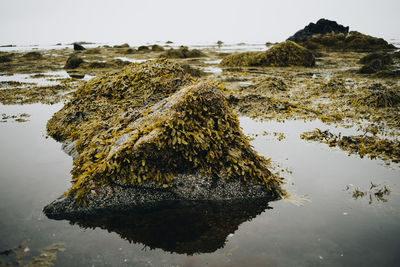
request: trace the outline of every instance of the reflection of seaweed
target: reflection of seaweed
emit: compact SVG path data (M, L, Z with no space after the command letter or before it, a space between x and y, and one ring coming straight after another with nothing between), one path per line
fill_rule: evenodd
M94 228L98 227L109 231L118 233L122 238L134 243L141 243L147 246L151 249L160 248L166 251L191 255L197 253L209 253L223 247L227 236L237 230L239 225L244 222L250 220L265 210L270 208L267 201L262 199L250 201L212 201L181 202L162 208L155 208L149 211L137 211L120 214L109 214L100 213L84 219L80 218L75 220L71 219L71 224L76 224L85 228Z
M391 192L391 189L386 186L387 185L382 186L375 184L371 182L371 184L370 188L366 191L361 191L358 187L353 190L352 193L352 197L357 200L358 198L362 198L366 196L368 196L369 200L369 204L372 204L374 198L376 201L386 202L389 200L384 196L389 196ZM350 190L350 186L346 186L346 190Z
M57 257L57 253L65 251L64 244L62 243L54 243L40 250L39 251L39 255L35 256L30 259L27 258L31 255L31 249L27 246L29 241L25 240L19 244L16 248L10 249L0 252L0 255L12 256L11 262L7 261L0 261L0 266L4 267L13 266L18 265L16 266L37 267L47 267L54 266L54 262Z

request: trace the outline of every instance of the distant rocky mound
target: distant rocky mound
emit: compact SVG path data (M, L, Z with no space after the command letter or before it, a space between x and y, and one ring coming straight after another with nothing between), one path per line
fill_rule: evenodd
M86 49L84 46L78 43L74 43L73 46L73 47L75 51L81 51Z
M224 58L220 64L223 66L241 67L262 66L282 67L293 66L300 66L311 67L315 65L315 58L312 52L301 46L291 41L287 41L282 43L277 44L272 47L264 52L247 52L230 55Z
M308 25L303 29L298 31L292 36L287 39L288 40L295 42L300 42L305 41L311 39L314 35L319 34L324 34L339 33L348 34L349 32L349 28L339 24L335 21L328 20L323 18L319 20L318 19L317 23L311 23Z
M158 197L160 201L170 201L187 199L194 200L270 197L279 197L280 179L274 177L267 168L267 160L259 155L251 148L248 140L241 131L236 116L232 114L221 88L211 83L203 83L193 84L192 78L178 65L163 59L126 66L122 71L108 74L91 80L75 92L72 100L51 118L47 125L49 135L65 143L70 154L74 156L73 183L63 203L70 203L72 199L95 209L99 207L96 196L106 197L115 193L116 199L108 201L101 207L105 208L138 204L146 206L150 203L154 205ZM221 188L212 195L212 188ZM146 198L150 189L152 197ZM57 213L57 208L47 209ZM195 188L208 188L206 191ZM178 189L180 185L188 185ZM224 185L218 185L222 180Z
M181 48L175 49L172 48L166 51L159 56L162 58L194 58L207 56L204 53L199 50L195 49L191 50L187 47L183 46Z
M298 31L292 36L287 39L297 43L309 49L314 50L345 51L365 52L389 49L395 49L395 46L394 46L383 39L374 37L353 31L349 32L349 28L339 24L337 22L324 19L320 19L316 24L311 23L303 29Z

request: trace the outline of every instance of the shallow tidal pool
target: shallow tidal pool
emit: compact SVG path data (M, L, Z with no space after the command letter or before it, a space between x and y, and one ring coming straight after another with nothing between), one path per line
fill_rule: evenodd
M72 159L61 150L61 144L46 136L45 124L52 114L61 108L63 104L51 105L34 104L19 106L0 106L0 114L15 115L26 113L30 115L27 122L20 123L12 120L0 123L0 254L0 266L10 263L16 265L18 260L28 263L43 253L42 249L55 243L64 249L56 250L55 266L309 266L399 266L400 262L400 195L399 184L400 172L398 166L386 166L383 161L360 157L323 144L307 142L299 137L302 132L320 128L348 134L352 129L335 128L316 121L259 122L243 117L239 119L245 134L253 138L252 144L259 153L272 160L276 171L283 169L281 173L286 179L285 187L291 196L287 199L271 202L268 207L249 209L248 214L234 214L218 216L218 211L205 216L204 223L185 222L179 219L182 214L159 216L158 226L146 224L146 215L142 216L142 228L131 232L125 222L115 222L113 227L102 229L98 227L86 228L64 221L48 220L42 212L42 208L58 197L70 187ZM358 188L362 191L371 192L371 182L375 185L390 187L390 193L380 200L371 193L356 199L352 192ZM168 233L169 226L162 223L163 218L171 225L176 217L176 227L171 227L176 233ZM186 244L191 245L190 255L182 252ZM13 255L14 251L22 251L17 258ZM164 226L165 232L156 229ZM213 236L220 238L214 241Z

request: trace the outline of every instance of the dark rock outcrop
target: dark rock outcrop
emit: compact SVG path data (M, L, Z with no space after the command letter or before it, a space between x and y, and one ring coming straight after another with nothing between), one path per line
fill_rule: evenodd
M80 44L78 43L74 43L73 46L74 50L77 51L85 50L86 48Z
M308 40L312 37L317 34L322 34L339 33L348 34L349 32L349 26L346 27L337 23L336 21L333 21L322 18L322 19L318 20L317 23L311 23L308 25L303 29L298 31L292 36L288 38L288 40L296 42L300 42Z
M393 45L381 38L378 38L353 31L349 32L349 27L345 27L336 23L337 22L324 19L320 19L316 24L311 23L303 29L298 31L292 36L287 39L293 41L309 49L314 50L345 51L365 52L370 51L385 50L396 49Z

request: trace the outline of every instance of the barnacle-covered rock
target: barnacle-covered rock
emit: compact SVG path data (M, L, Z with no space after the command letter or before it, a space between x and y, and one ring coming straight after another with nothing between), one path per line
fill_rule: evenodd
M237 118L229 108L222 89L211 83L201 83L193 84L192 79L177 65L165 60L157 60L126 67L121 73L108 74L90 81L76 92L74 98L48 122L49 134L60 140L67 140L75 146L71 151L76 151L73 171L73 184L67 195L75 201L84 203L101 188L128 187L135 191L142 187L154 187L154 197L160 201L189 199L194 200L205 200L214 198L218 200L243 198L278 197L280 193L279 187L281 180L273 176L267 168L268 161L256 153L251 147L248 140L241 132ZM186 177L182 184L188 183L190 175L197 177L192 185L179 190L180 196L175 190L182 182L178 177ZM223 181L215 195L208 194L216 181ZM137 201L147 204L151 199L132 197ZM197 195L193 193L197 187L206 188ZM209 186L201 185L206 180Z
M260 66L285 67L288 66L300 66L311 67L315 65L315 59L314 55L310 51L303 47L291 41L285 41L287 42L280 43L267 50L264 52L247 52L236 54L230 55L224 58L220 64L223 66L243 66L241 67Z

